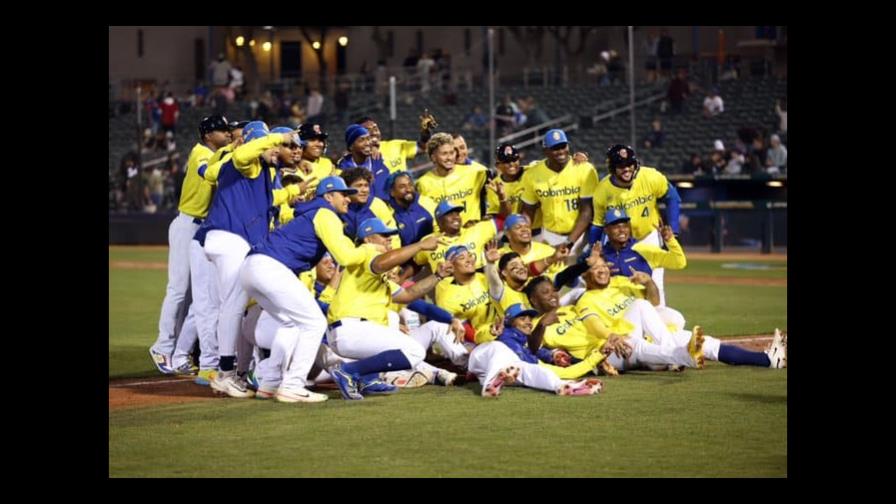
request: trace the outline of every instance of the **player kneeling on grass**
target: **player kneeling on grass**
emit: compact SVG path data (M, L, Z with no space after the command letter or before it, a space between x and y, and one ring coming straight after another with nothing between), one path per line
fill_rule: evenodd
M469 371L476 375L483 387L482 392L483 397L498 397L503 386L516 384L538 389L552 391L560 395L591 395L600 392L602 388L602 382L594 377L575 381L561 379L553 369L557 366L540 364L539 359L548 362L552 361L551 352L546 349L539 350L537 357L525 347L527 340L533 331L532 317L538 314L535 310L527 309L521 304L514 304L508 308L504 321L505 325L497 340L479 345L472 352L469 359ZM583 374L587 373L593 365L587 364Z

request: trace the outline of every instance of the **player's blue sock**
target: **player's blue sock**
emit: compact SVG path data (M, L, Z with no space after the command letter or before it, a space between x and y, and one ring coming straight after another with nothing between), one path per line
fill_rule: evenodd
M737 346L728 344L721 344L718 355L718 360L726 364L733 365L749 365L763 367L770 367L770 361L767 355L763 352L758 352L746 350Z
M355 376L361 376L382 371L397 371L411 368L411 364L401 350L388 350L367 358L348 363L343 364L342 367L345 371Z
M222 371L230 371L234 370L235 366L235 356L220 356L219 362L219 366Z

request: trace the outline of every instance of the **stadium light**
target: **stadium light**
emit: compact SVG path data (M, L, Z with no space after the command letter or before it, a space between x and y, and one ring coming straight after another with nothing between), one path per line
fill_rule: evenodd
M270 51L272 46L271 42L267 41L263 43L262 47L264 51L268 52Z
M780 181L770 181L766 184L770 187L783 187L783 183Z
M238 47L242 47L243 46L245 42L245 38L242 36L238 36L235 41L235 42Z
M681 181L676 184L678 187L683 188L693 188L694 186L695 185L691 182L685 181Z
M340 36L338 40L339 45L343 47L346 47L348 43L348 37L344 36Z
M250 46L253 47L255 46L255 40L253 39L251 39L249 43Z
M314 41L312 44L313 49L318 50L320 49L321 45L319 41Z

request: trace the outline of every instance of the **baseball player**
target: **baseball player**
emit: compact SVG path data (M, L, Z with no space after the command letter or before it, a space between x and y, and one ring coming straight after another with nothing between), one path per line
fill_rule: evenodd
M338 175L336 168L330 159L324 155L327 149L327 142L328 134L319 123L304 123L298 129L300 139L305 143L299 168L298 175L307 185L307 190L310 197L314 196L316 188L320 180L329 176Z
M289 144L295 141L295 133L270 134L266 124L259 120L248 124L244 130L244 143L219 162L209 166L200 166L199 171L207 180L217 181L218 187L207 218L200 227L196 237L210 261L214 263L220 307L217 329L219 356L219 374L209 383L215 390L231 396L244 398L252 395L237 378L235 369L235 357L241 322L249 297L239 283L239 270L247 251L267 235L278 206L289 199L299 197L299 191L294 185L275 191L274 181L278 178L276 164L276 150L280 144Z
M369 131L361 126L354 124L346 128L345 139L348 153L337 162L337 167L341 170L352 168L362 167L373 173L373 182L372 186L374 195L384 201L389 197L386 187L386 180L390 172L382 159L374 159L371 155L371 136Z
M610 174L600 181L594 190L594 217L589 235L589 243L593 244L603 238L606 213L610 209L624 210L630 218L632 236L636 241L662 247L658 227L660 223L660 216L657 205L661 201L666 202L666 218L662 220L672 228L673 233L677 235L679 228L679 216L680 198L675 188L662 173L651 167L641 166L634 150L628 146L617 144L607 150L607 167ZM665 305L664 284L664 268L659 267L652 270L652 276L660 291L660 304Z
M316 190L316 197L310 202L297 206L294 219L265 237L251 249L242 264L239 274L239 281L246 293L254 298L262 308L283 326L272 343L272 356L275 349L282 360L274 362L280 369L281 384L264 383L269 390L276 388L276 400L283 402L319 402L328 399L325 395L307 391L307 378L318 352L326 327L326 321L312 294L297 276L319 262L325 252L329 252L340 265L350 268L367 262L367 251L356 247L342 232L342 224L337 215L346 212L348 207L348 195L357 191L347 187L340 177L327 177L321 181Z
M432 130L439 125L433 116L426 110L420 117L420 137L417 142L397 139L389 140L382 140L381 130L373 119L365 116L358 119L353 123L367 129L371 135L371 156L375 159L381 159L388 168L390 173L407 170L407 161L415 158L419 150L423 150L432 135Z
M494 219L489 219L476 223L469 227L462 228L462 218L463 206L443 199L438 205L435 212L437 222L442 234L441 246L432 251L424 251L414 256L414 263L418 266L428 266L430 271L436 271L438 263L442 262L447 249L454 245L464 245L473 253L476 269L482 268L484 264L483 252L486 244L495 238L497 231L497 224Z
M399 237L403 246L419 241L435 230L435 215L437 203L428 197L417 194L411 174L405 171L395 171L387 177L386 188L390 193L390 198L386 201L393 213L399 229Z
M179 214L169 225L168 283L159 321L159 335L149 351L153 361L159 371L163 373L188 373L192 371L192 365L187 356L195 340L196 324L191 320L193 336L182 339L190 345L180 352L181 362L172 362L172 354L175 350L176 330L178 315L187 313L186 293L190 288L190 243L202 220L207 214L214 186L203 181L197 171L199 166L207 162L217 150L229 144L231 140L230 128L225 117L218 115L212 115L202 119L199 126L199 142L193 148L188 159L178 208ZM194 290L199 289L202 284L197 284Z
M416 189L422 196L426 196L435 201L446 200L455 205L463 206L463 211L461 215L463 224L472 221L477 221L481 218L480 195L487 178L487 171L482 165L474 166L456 164L457 154L453 139L449 133L435 133L426 145L427 153L434 165L432 169L417 180Z
M358 360L338 366L329 371L345 399L358 400L368 393L391 393L398 389L381 381L380 372L416 368L421 364L426 354L425 347L418 343L417 338L430 342L447 340L450 331L449 325L432 321L412 330L409 338L399 330L389 326L389 307L392 302L403 304L416 300L431 290L442 277L439 271L406 289L402 289L384 278L384 273L404 263L421 250L433 250L439 245L439 236L433 235L417 243L391 251L390 236L398 233L397 228L388 228L377 218L362 221L357 237L364 242L359 248L363 254L363 260L353 264L340 263L346 267L327 317L329 324L327 339L332 349L340 356Z
M542 143L545 159L528 166L523 176L522 213L528 217L530 222L534 222L536 209L541 209L543 221L543 230L539 240L556 247L565 244L569 250L573 250L585 233L592 218L592 207L591 200L597 181L597 172L594 166L589 162L577 163L571 158L568 139L564 131L557 129L547 131Z
M450 263L453 269L453 277L440 281L435 290L436 304L458 318L465 321L466 334L465 339L478 344L495 339L496 334L492 333L492 325L497 316L495 304L490 301L488 283L485 275L476 271L476 257L472 249L465 245L461 244L448 248L444 256L446 262Z
M687 263L683 249L675 237L670 226L657 226L665 244L666 248L643 242L637 242L631 235L630 219L625 211L617 208L612 208L607 211L604 221L605 246L601 246L599 241L593 246L601 248L601 253L610 268L611 275L631 276L635 271L641 271L651 275L654 268L683 269ZM685 319L681 313L661 303L656 309L667 323L674 325L679 330L685 327ZM660 299L665 298L660 292Z
M371 184L373 180L373 174L365 168L350 168L342 171L341 176L348 187L355 188L357 192L349 196L350 202L348 211L340 216L345 224L344 233L350 238L355 239L361 222L367 219L376 217L383 221L386 226L392 228L396 226L392 211L384 201L371 194ZM396 249L402 245L400 239L396 234L392 239L392 247Z
M527 217L520 214L511 214L504 222L504 235L509 243L498 250L502 255L511 252L517 253L532 275L546 274L552 278L564 268L570 251L564 247L556 248L545 243L534 241L532 227Z
M592 395L601 391L603 385L599 379L593 378L571 381L561 379L555 368L564 372L571 368L560 368L538 361L551 358L550 352L545 349L540 349L538 357L527 349L527 341L533 331L533 318L539 313L520 304L514 304L508 308L504 321L504 329L496 341L484 343L473 349L469 361L469 371L476 375L482 386L482 397L498 397L503 386L518 384L538 389L552 391L559 395ZM592 369L586 368L582 374L585 374Z
M512 144L502 143L496 149L496 169L499 174L486 185L487 192L486 196L487 204L486 214L499 216L499 223L512 214L518 214L522 212L522 194L524 190L522 182L523 171L520 164L520 153ZM542 223L541 211L537 209L532 228L539 233Z

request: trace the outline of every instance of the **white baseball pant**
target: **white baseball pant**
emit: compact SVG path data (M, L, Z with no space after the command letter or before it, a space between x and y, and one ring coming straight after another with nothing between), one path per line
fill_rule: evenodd
M401 350L413 369L426 357L426 349L412 337L405 334L398 330L377 323L355 318L348 317L340 320L338 326L329 328L327 335L328 342L333 350L340 356L355 359L367 358L388 350ZM415 330L421 330L423 326Z
M201 245L195 239L190 242L190 270L193 299L190 310L194 317L200 345L200 369L205 370L217 369L218 364L218 351L217 326L220 303L217 288L217 279L214 265L207 257Z
M253 254L246 258L240 270L239 281L246 294L254 298L266 313L280 323L271 342L271 359L282 370L282 386L288 388L304 388L307 384L307 377L313 364L326 329L326 321L312 294L290 269L274 258L261 254ZM255 342L261 346L261 342Z
M652 271L652 278L657 287L659 292L660 302L659 306L665 306L664 279L664 268L654 268ZM663 244L660 233L654 229L653 231L637 242L640 243L644 243L661 247ZM629 277L630 273L623 272Z
M532 388L554 392L563 384L563 380L547 368L520 360L514 352L504 344L498 341L493 341L477 345L469 355L469 371L475 374L483 387L493 379L502 370L512 365L520 368L521 372L514 385L522 385Z
M174 352L177 335L176 330L178 323L178 319L182 320L187 316L186 296L190 286L189 244L199 226L193 222L194 218L181 212L173 220L169 226L168 235L169 243L168 266L168 283L166 289L166 294L162 304L159 322L159 331L157 339L153 346L154 350L165 355L170 355Z
M249 297L240 282L240 268L251 246L241 236L227 231L213 230L207 233L204 249L207 257L214 264L217 280L217 288L220 306L217 327L217 335L219 356L235 356L237 340L239 336L242 317Z

